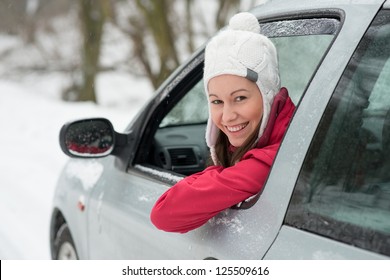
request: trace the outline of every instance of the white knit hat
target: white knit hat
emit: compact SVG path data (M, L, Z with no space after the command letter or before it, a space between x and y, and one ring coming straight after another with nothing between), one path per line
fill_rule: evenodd
M235 75L247 78L256 83L262 95L263 101L263 115L258 138L262 135L267 124L272 103L275 96L280 91L280 82L277 53L276 49L272 42L266 37L260 34L260 26L256 18L253 14L246 12L236 14L230 19L228 27L217 34L207 45L205 51L204 82L205 91L208 98L208 84L210 79L216 76L227 74ZM217 161L214 149L220 129L213 122L209 113L209 115L206 132L206 142L211 151L211 156L216 165Z

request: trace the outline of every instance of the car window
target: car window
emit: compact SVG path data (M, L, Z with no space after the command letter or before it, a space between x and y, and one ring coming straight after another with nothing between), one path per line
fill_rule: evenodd
M271 38L278 50L280 65L280 77L282 86L287 88L290 96L295 105L297 105L305 90L305 89L334 37L333 35L324 34L322 35L311 35L287 37L283 37Z
M379 253L390 255L390 88L390 12L384 11L379 14L370 27L350 61L326 109L307 154L295 188L285 221L286 224L312 232Z
M189 79L185 78L175 86L161 103L158 114L151 120L156 129L149 129L156 132L151 136L146 134L142 147L144 151L139 151L140 158L137 163L143 163L167 170L186 175L203 170L206 166L209 158L209 154L204 135L208 116L208 106L202 78L203 65L201 63L191 71L184 69L188 76L197 77ZM288 20L261 23L262 32L272 39L278 51L282 86L287 87L293 100L297 104L326 52L337 33L340 23L337 19L317 18L312 19ZM154 140L148 147L148 139ZM162 122L155 123L159 118Z
M160 128L170 126L178 125L193 124L206 123L208 118L208 112L207 99L204 90L203 83L203 79L192 88L188 92L176 105L163 119L159 126Z
M261 24L262 31L265 35L269 36L275 45L278 51L279 64L281 81L281 85L287 88L292 101L297 105L303 93L315 71L335 36L340 28L341 23L337 19L331 18L313 18L309 19L301 19L267 23Z

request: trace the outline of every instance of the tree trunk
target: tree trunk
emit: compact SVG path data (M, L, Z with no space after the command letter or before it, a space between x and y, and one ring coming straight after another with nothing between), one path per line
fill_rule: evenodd
M227 24L227 20L230 15L233 11L237 11L240 4L240 0L219 0L219 6L216 17L215 22L216 20L216 26L218 30L225 26Z
M95 79L98 72L102 33L103 32L104 18L103 1L107 0L80 0L81 7L80 11L80 15L84 40L83 44L82 57L83 60L82 65L82 81L79 90L78 101L90 101L97 102L95 86Z
M163 82L172 71L177 68L180 63L177 53L175 45L173 26L168 20L170 11L173 10L171 6L173 2L168 0L151 0L147 2L141 0L137 0L137 5L144 17L148 27L152 35L159 54L160 70L152 76L152 84L156 87Z

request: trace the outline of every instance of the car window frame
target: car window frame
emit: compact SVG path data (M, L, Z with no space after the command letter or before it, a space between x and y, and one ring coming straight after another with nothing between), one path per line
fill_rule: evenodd
M153 144L153 139L156 132L159 128L159 125L163 119L167 114L195 84L199 82L202 77L203 70L204 53L202 51L187 65L167 84L155 99L156 104L150 109L151 113L148 119L145 123L142 134L140 144L138 148L134 159L133 164L138 166L143 165L147 167L144 171L153 177L157 177L152 172L148 172L149 168L154 168L160 172L166 172L177 176L181 176L175 172L152 165L148 164L149 153L150 151L149 147ZM171 185L172 180L166 181L165 177L161 175L161 179ZM178 92L181 94L174 94Z
M150 177L171 185L175 184L182 176L173 171L161 168L147 163L147 159L150 146L153 140L152 136L158 128L161 121L169 110L174 107L179 100L188 92L182 89L190 89L202 78L204 57L204 50L202 47L194 56L187 65L182 66L180 72L176 71L173 78L167 80L163 90L156 99L156 104L151 109L153 112L144 126L141 138L147 141L141 141L133 161L129 164L128 168L135 166L138 171L145 173ZM335 20L339 23L337 28L335 29L333 38L318 64L302 93L300 100L304 97L305 93L313 78L315 73L331 47L343 25L344 15L342 11L337 9L332 9L325 12L314 10L305 12L305 14L290 14L283 17L265 18L259 20L259 25L271 25L281 21L288 22L294 21L327 20ZM306 33L306 35L320 35L324 33ZM282 36L274 36L266 32L266 35L273 37L284 37ZM258 200L252 198L251 206ZM161 176L163 172L173 176ZM170 109L164 112L163 109ZM298 34L293 35L298 37ZM147 168L142 168L143 165Z

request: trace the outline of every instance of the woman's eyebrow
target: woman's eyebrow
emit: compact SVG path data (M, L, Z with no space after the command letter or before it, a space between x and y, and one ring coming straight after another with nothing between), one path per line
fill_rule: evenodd
M231 92L230 95L230 96L238 92L244 91L248 92L248 90L244 88L239 88L241 89L237 89ZM209 93L209 97L213 96L218 97L218 95L213 93Z
M238 92L244 91L248 92L248 90L244 88L239 88L241 89L237 89L231 92L230 95L232 95Z

